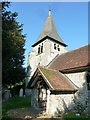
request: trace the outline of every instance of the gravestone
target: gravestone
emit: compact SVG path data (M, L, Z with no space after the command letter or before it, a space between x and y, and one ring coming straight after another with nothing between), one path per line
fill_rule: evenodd
M19 97L23 97L23 89L21 88L19 92Z
M5 90L4 97L5 100L8 100L10 97L10 90Z

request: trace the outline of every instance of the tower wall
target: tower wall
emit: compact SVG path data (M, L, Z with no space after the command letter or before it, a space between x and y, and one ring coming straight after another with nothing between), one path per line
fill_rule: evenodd
M66 48L63 46L62 45L50 40L51 39L47 39L45 40L34 47L33 46L32 52L29 53L28 60L28 69L29 67L28 72L28 76L27 85L28 83L30 80L30 79L35 71L38 65L43 66L47 66L59 53L59 55L64 53L67 52ZM43 52L42 53L38 53L38 49L41 45L42 46L43 43ZM54 44L56 44L56 49L54 48ZM58 49L59 46L59 51Z

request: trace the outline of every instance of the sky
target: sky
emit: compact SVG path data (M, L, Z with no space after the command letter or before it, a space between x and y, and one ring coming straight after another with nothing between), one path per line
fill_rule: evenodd
M9 0L8 1L15 2L89 2L89 0ZM8 0L1 0L0 1L6 1Z
M64 42L64 43L68 45L67 49L70 50L72 50L85 45L88 44L88 3L86 2L12 2L10 7L9 10L13 12L17 12L18 14L18 16L17 21L23 24L23 34L26 34L26 38L25 49L26 49L25 54L25 62L24 67L28 66L27 65L28 54L32 49L32 44L34 44L40 34L41 31L43 27L45 21L48 14L49 9L50 9L52 13L52 17L58 33Z

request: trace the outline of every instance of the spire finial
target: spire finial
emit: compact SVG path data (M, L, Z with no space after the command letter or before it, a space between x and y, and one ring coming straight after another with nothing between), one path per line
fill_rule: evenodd
M51 16L51 10L49 10L48 15Z

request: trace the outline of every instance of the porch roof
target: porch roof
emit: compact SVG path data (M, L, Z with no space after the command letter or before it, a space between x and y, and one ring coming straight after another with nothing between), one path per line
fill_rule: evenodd
M42 67L38 67L38 69L37 69L39 73L40 73L43 78L43 79L49 87L51 90L55 90L66 91L76 91L78 88L71 82L69 78L62 73L58 71L54 70L47 69ZM29 83L29 86L27 87L31 86L32 86L32 85L36 80L35 76L34 78L33 81ZM38 77L38 73L36 76L37 77Z
M53 90L58 90L65 91L63 90L67 91L65 90L70 91L76 91L77 89L77 87L73 84L69 78L62 73L56 70L47 69L42 67L39 67L40 72L42 75L46 80L47 81L48 81L51 86L52 86Z

